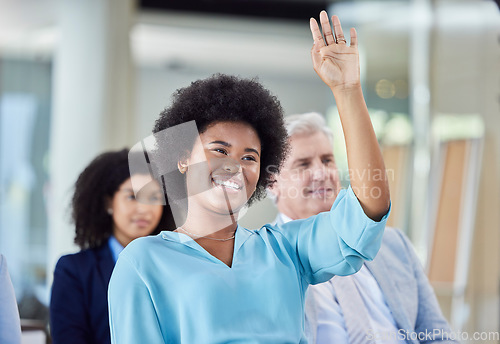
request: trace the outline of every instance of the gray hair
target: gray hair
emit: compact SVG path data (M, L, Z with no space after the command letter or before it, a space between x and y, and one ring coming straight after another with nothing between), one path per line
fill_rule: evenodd
M308 112L310 113L299 114L295 114L285 117L285 124L289 139L295 135L311 135L317 132L323 132L329 139L331 144L333 144L333 134L332 130L328 127L326 122L324 118L321 114L314 112Z

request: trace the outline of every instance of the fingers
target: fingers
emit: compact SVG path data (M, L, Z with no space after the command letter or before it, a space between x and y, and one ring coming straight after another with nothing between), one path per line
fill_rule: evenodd
M320 20L324 37L325 37L326 43L327 45L334 44L335 42L335 38L334 38L330 22L328 16L327 12L323 10L323 11L320 12Z
M321 31L315 18L310 18L310 27L314 42L313 48L317 51L326 46L333 44L346 45L346 41L341 25L339 18L335 14L332 18L333 32L332 31L330 23L327 12L323 10L320 14ZM357 47L358 43L356 30L352 27L350 30L350 46Z
M337 44L346 44L345 36L344 35L339 18L337 17L339 16L334 15L332 18L333 27L336 39Z
M350 31L350 38L351 36L350 45L352 47L357 47L358 44L357 33L355 29L356 28L351 28Z
M314 47L318 50L323 47L325 46L325 44L320 30L317 22L314 18L310 18L310 27L314 42Z

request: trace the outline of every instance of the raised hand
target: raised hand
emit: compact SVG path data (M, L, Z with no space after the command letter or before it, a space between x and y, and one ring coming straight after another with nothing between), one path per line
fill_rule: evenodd
M322 34L316 20L311 17L310 24L314 42L311 52L314 70L331 89L338 109L346 143L351 187L356 195L366 215L377 222L389 211L390 197L383 159L379 147L371 122L360 84L360 77L357 35L355 29L350 29L350 45L347 45L338 16L332 16L332 25L325 10L320 15ZM369 178L377 173L384 178Z
M339 18L332 15L333 31L326 11L320 12L320 20L324 38L323 38L317 22L313 17L310 21L310 27L314 42L311 52L314 70L320 77L334 92L360 86L359 58L357 42L357 34L355 29L351 27L350 34L350 45L347 45L342 29Z

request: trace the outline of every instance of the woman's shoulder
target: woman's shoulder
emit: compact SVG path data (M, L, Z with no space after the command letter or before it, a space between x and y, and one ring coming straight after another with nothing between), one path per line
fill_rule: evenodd
M134 240L126 246L120 254L120 258L125 257L129 260L135 261L143 259L149 256L154 255L160 250L165 248L165 240L162 239L162 232L157 235L141 237Z
M272 223L265 224L261 229L262 230L267 231L276 235L286 236L287 233L296 231L302 227L306 227L311 225L320 214L307 218L303 219L291 220L286 222L280 221L276 221Z
M79 252L64 255L60 257L56 265L56 268L59 267L71 265L79 265L87 263L91 264L93 262L97 261L99 256L104 250L108 249L107 242L97 247L80 250Z
M140 250L146 247L156 246L157 245L162 242L161 236L162 238L162 231L160 234L154 235L146 236L135 239L131 242L124 248L124 253L126 249L128 251Z
M261 237L265 237L269 238L271 237L280 242L289 243L291 242L290 236L293 236L292 233L296 233L303 222L303 220L294 220L289 222L277 224L278 223L270 223L266 224L256 231Z

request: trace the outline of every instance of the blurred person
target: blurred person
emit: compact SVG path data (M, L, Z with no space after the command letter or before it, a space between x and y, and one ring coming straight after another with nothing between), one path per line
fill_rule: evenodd
M0 256L0 343L5 344L21 344L21 330L19 313L13 286L8 271L6 259L1 253Z
M170 211L163 206L163 193L156 181L151 181L148 169L138 170L131 177L129 169L129 151L124 149L104 153L96 157L84 170L77 179L72 200L72 217L76 231L75 242L82 249L79 253L62 256L55 267L50 306L51 333L54 344L63 343L86 343L101 344L110 343L107 294L109 279L120 252L134 239L152 234L157 234L160 230L171 229L173 221L170 217ZM135 198L132 183L143 186L140 196Z
M186 124L195 123L197 128L178 151L170 144L157 144L157 151L162 161L169 155L175 169L172 173L180 177L187 197L187 217L174 232L163 232L155 237L139 238L126 247L120 256L111 278L108 294L112 343L304 343L304 294L308 285L327 281L336 274L352 274L361 267L363 259L373 257L377 252L390 205L387 180L369 182L362 178L352 180L353 187L340 193L331 211L280 226L266 225L254 231L238 226L237 219L241 208L264 196L275 171L281 164L287 151L287 136L279 101L257 81L217 74L177 91L172 105L161 113L154 129L155 136L168 137L174 135ZM315 44L311 52L315 71L331 90L339 105L347 142L350 147L348 158L353 169L385 169L363 97L359 80L359 67L356 31L351 29L351 45L347 46L338 17L332 18L336 41L326 12L322 12L321 20L326 42L322 36L317 22L312 18L310 24ZM355 196L353 189L378 189L383 193L377 199L361 193Z
M323 344L362 343L415 343L454 342L446 340L446 334L450 334L450 328L440 309L433 291L408 238L399 230L387 227L383 235L382 246L376 258L372 261L366 261L358 273L348 276L336 276L327 282L311 286L306 295L306 326L310 342ZM313 113L289 116L285 119L291 150L275 183L269 190L273 197L279 212L275 223L281 224L327 211L331 208L340 189L340 180L333 153L333 134L320 114Z

